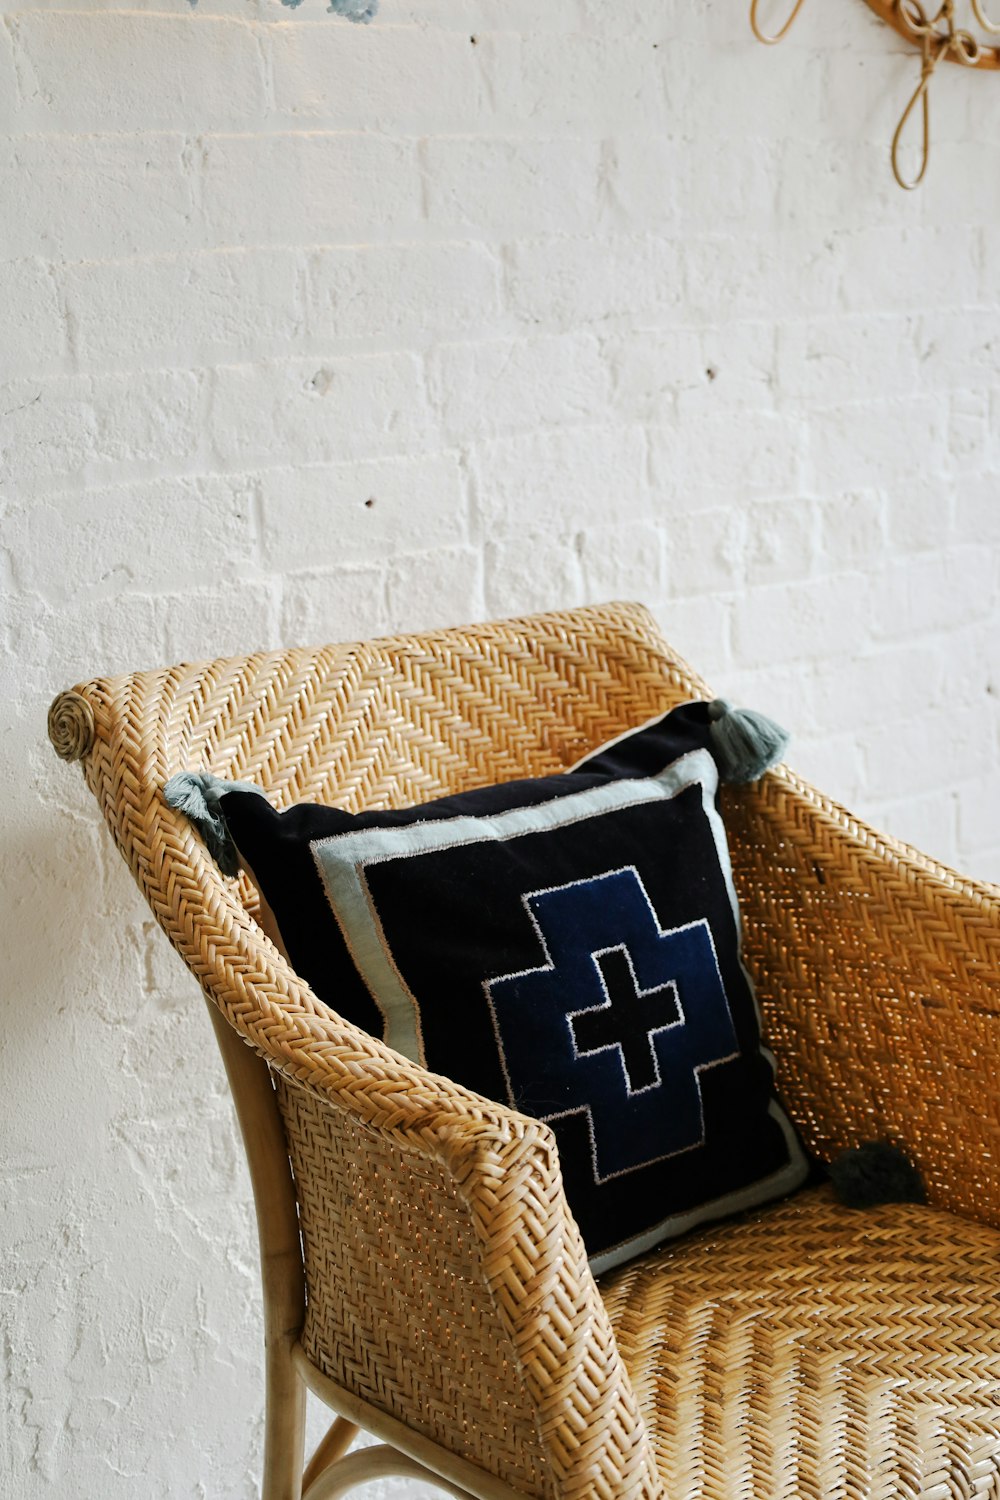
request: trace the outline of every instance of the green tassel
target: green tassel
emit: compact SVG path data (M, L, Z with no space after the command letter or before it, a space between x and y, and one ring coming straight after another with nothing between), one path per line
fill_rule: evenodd
M250 783L228 781L209 773L195 773L181 772L172 777L163 788L164 798L168 805L186 816L200 834L208 850L224 875L236 876L241 868L240 856L232 840L220 806L220 797L229 792L238 790L264 795L260 788Z
M754 782L782 758L789 742L789 733L767 717L753 710L734 708L726 699L716 699L709 704L710 730L713 750L722 780L737 783Z

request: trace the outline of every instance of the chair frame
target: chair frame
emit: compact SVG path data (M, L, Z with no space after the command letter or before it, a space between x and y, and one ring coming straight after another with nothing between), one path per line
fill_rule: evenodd
M48 727L58 755L82 762L86 780L157 919L203 988L225 1064L248 1156L257 1211L265 1312L267 1410L263 1500L331 1500L377 1474L408 1474L478 1500L659 1500L664 1490L645 1423L561 1186L555 1140L548 1127L418 1068L322 1006L255 922L252 886L225 881L187 822L162 802L161 787L175 770L205 768L227 777L257 779L283 806L305 795L360 805L416 800L488 781L559 770L630 725L709 689L671 650L641 606L616 604L371 643L255 655L83 683L55 699ZM932 1203L989 1224L1000 1224L1000 1121L990 1095L1000 1016L1000 889L959 875L869 828L782 766L755 787L728 791L724 808L749 955L771 1042L783 1062L782 1093L810 1148L823 1158L863 1138L890 1134L921 1166ZM428 1213L448 1229L437 1296L477 1288L475 1324L459 1327L457 1413L446 1422L421 1406L422 1327L402 1326L412 1386L357 1375L337 1330L354 1283L346 1272L333 1299L323 1279L306 1287L319 1230L345 1221L339 1201L306 1210L302 1184L322 1169L334 1138L360 1134L399 1203L377 1230L407 1255L406 1226ZM308 1465L303 1467L305 1398L311 1390L338 1415ZM383 1445L347 1454L358 1424ZM914 1089L929 1089L942 1107L913 1112ZM310 1120L333 1133L310 1144Z

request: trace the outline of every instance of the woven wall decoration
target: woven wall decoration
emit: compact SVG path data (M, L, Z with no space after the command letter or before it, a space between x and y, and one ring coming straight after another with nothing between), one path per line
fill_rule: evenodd
M890 159L894 175L901 188L914 189L925 178L930 152L929 85L939 62L948 61L979 70L1000 70L1000 45L992 45L979 38L970 27L988 36L1000 37L1000 20L994 20L986 11L987 0L962 0L967 12L967 24L959 25L956 19L956 0L942 0L936 9L928 9L922 0L864 0L873 12L921 51L921 64L919 80L903 111L892 139ZM758 40L771 46L786 35L802 8L805 0L795 0L791 10L776 30L766 31L759 15L761 0L751 0L750 25ZM920 114L919 168L913 176L907 177L900 164L900 148L903 135L910 118L918 109Z

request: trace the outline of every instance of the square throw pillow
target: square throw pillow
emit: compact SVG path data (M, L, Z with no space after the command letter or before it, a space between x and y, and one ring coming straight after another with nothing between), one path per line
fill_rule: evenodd
M282 945L294 967L330 1007L416 1062L549 1123L556 1134L566 1192L598 1274L692 1227L785 1194L805 1180L808 1164L774 1090L774 1060L762 1044L756 998L741 956L739 915L717 795L720 778L749 780L780 754L785 738L769 721L716 704L688 704L604 747L564 774L483 788L411 808L355 814L306 803L278 813L255 788L184 776L168 784L168 800L194 815L214 838L220 863L234 867L233 845L273 913Z

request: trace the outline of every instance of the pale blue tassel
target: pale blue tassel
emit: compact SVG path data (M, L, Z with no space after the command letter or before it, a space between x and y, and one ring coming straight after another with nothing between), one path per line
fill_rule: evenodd
M735 708L725 699L716 699L709 704L708 711L711 721L710 733L715 756L722 780L737 783L754 782L783 757L789 741L789 733L767 717L753 710Z
M239 790L264 795L260 788L250 783L228 781L209 773L195 773L181 772L172 777L163 788L164 798L168 805L186 816L201 835L208 850L224 874L234 876L239 873L241 866L239 854L230 836L220 805L220 798L226 793Z

